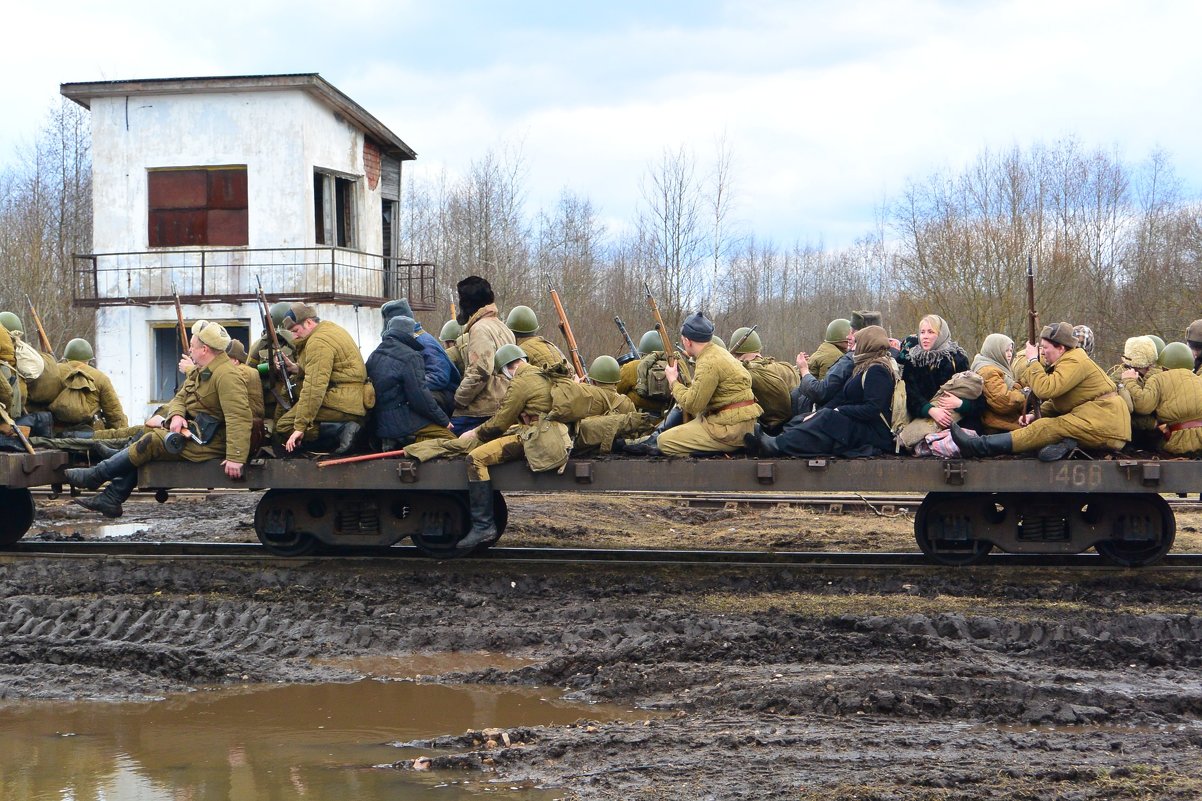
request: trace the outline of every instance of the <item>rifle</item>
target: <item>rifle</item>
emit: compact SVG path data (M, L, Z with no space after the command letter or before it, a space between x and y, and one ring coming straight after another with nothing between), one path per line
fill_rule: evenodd
M280 397L276 391L272 381L272 393L276 398L277 402L286 410L290 410L295 400L295 393L293 384L289 376L283 354L279 347L276 329L264 291L262 287L260 277L256 274L257 292L257 297L263 328L267 338L269 378L274 378L283 382L286 397Z
M29 454L34 454L35 450L26 434L8 413L4 406L0 404L0 421L9 425L12 429L15 435Z
M450 311L451 319L457 320L457 311L455 301L452 299L450 302Z
M1028 343L1038 344L1039 318L1035 305L1034 288L1034 274L1032 257L1029 253L1026 273L1027 289L1028 324ZM1037 420L1041 417L1040 401L1030 390L1027 394L1027 402L1031 404L1030 411Z
M189 355L189 333L184 321L181 303L178 293L174 284L172 286L172 292L177 321L177 328L181 343L182 351L182 355Z
M655 326L660 333L665 355L669 364L675 364L677 360L674 346L667 327L664 322L655 299L651 291L649 284L645 279L644 283L646 295L655 322ZM691 374L685 360L680 360L680 372L686 378L686 383L691 382Z
M564 309L557 292L552 285L548 283L548 287L559 322L559 328L564 337L569 349L571 361L578 377L582 379L588 377L574 336Z
M54 352L44 328L39 314L28 293L25 296L37 330L42 347L43 352L53 355Z
M729 351L732 355L737 353L737 349L748 339L751 334L755 332L759 324L755 324L737 340L730 347Z
M614 321L623 338L629 352L623 356L619 361L623 361L628 362L640 359L640 354L627 329L620 317L615 316Z

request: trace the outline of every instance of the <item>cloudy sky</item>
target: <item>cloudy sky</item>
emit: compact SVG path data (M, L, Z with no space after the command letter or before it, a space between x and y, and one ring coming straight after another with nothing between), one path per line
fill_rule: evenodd
M1202 3L1195 0L982 2L746 0L551 2L440 0L254 0L183 3L68 1L18 4L5 11L5 112L0 118L0 166L10 163L21 144L32 141L62 82L161 77L318 72L373 113L418 152L417 171L456 173L491 149L522 145L531 209L553 205L563 187L590 198L613 229L634 217L642 176L666 148L691 147L704 169L724 136L732 154L737 215L747 229L786 246L797 240L845 246L872 228L875 208L914 180L939 170L959 170L985 148L1024 147L1069 136L1138 163L1155 147L1167 150L1190 197L1202 196L1202 45Z

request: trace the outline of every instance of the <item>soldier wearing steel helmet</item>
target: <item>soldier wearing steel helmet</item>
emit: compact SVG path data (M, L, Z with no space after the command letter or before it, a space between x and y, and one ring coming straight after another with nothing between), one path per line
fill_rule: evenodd
M837 361L848 351L851 332L851 321L844 318L837 318L829 322L824 335L824 341L808 358L809 370L816 380L821 381Z
M1139 449L1155 448L1161 436L1157 431L1155 415L1135 412L1131 389L1137 385L1142 388L1147 380L1165 369L1157 363L1158 358L1157 349L1153 340L1148 336L1127 338L1120 364L1114 366L1108 373L1109 377L1116 382L1120 396L1132 414L1132 447Z
M1190 323L1186 330L1186 342L1191 351L1194 361L1194 372L1202 375L1202 319L1198 319Z
M59 370L63 387L58 396L47 405L54 418L55 430L62 432L84 429L90 432L105 429L121 429L129 425L119 397L109 377L91 364L94 354L91 344L86 339L76 338L69 341L64 350L64 360Z
M439 338L449 359L462 376L464 372L464 365L460 347L460 342L463 335L463 327L454 319L450 319L444 323L440 331Z
M506 325L514 335L516 343L527 355L528 362L540 368L548 368L558 364L566 364L574 377L575 372L570 363L557 346L538 334L540 326L535 312L529 306L519 305L511 310L506 319Z
M1178 455L1202 453L1202 377L1193 372L1194 356L1188 344L1176 342L1166 345L1159 358L1159 364L1164 370L1142 382L1135 381L1136 373L1134 369L1123 372L1136 414L1155 415L1157 426L1164 438L1160 448L1166 452Z
M643 334L637 347L640 357L620 365L619 379L615 388L617 392L629 398L636 408L657 417L662 417L672 402L666 392L662 396L650 397L646 391L646 381L643 382L644 390L641 394L638 389L639 385L640 365L650 359L653 363L657 358L662 359L663 343L659 331L652 329ZM643 370L651 369L649 364Z
M18 417L22 415L25 388L16 368L16 351L12 331L22 329L19 318L11 312L0 312L0 403L12 417Z
M264 422L272 427L287 410L287 406L297 398L303 376L297 376L293 381L293 400L289 401L287 395L287 388L282 376L277 375L270 369L269 360L271 351L268 333L265 329L247 350L246 365L258 371L264 403ZM291 333L284 329L283 323L290 306L288 302L278 302L271 305L269 311L277 336L276 346L287 360L296 361L296 352Z
M800 375L795 367L762 354L762 341L757 331L744 327L734 331L731 336L733 354L740 361L751 376L753 395L763 410L760 420L761 426L770 433L776 433L785 422L793 417L791 393L800 384Z

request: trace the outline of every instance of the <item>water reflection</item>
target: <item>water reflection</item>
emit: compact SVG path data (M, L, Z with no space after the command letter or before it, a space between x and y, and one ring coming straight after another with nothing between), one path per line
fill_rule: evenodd
M0 707L0 798L10 801L199 801L237 799L378 799L470 799L486 788L490 795L526 799L551 799L558 794L540 790L509 791L507 784L488 784L488 775L456 774L454 778L472 783L446 787L447 777L371 767L417 756L418 752L392 747L388 743L482 728L564 724L586 717L597 719L635 718L642 715L617 708L566 703L533 689L448 686L367 680L350 684L262 687L197 692L154 703L131 704L38 702Z

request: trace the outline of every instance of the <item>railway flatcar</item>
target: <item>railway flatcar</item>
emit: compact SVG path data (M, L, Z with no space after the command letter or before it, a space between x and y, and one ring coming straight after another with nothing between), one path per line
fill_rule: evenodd
M31 526L34 518L35 508L30 488L47 485L64 483L61 471L67 464L68 454L61 451L41 450L32 454L0 452L0 547L12 545L21 539Z
M636 459L617 457L571 460L561 473L533 473L521 462L491 468L498 531L505 530L507 491L570 492L676 491L921 493L925 496L914 519L917 545L931 560L950 565L972 564L993 550L1033 554L1073 554L1091 549L1124 567L1152 564L1172 548L1176 518L1163 495L1195 493L1202 487L1202 461L1142 459L1072 460L1046 463L1031 459L948 460L887 457L870 459L814 458L789 459L751 458ZM448 557L469 527L466 468L460 459L421 463L405 458L343 464L322 469L309 460L267 460L249 465L243 480L226 479L217 463L152 463L140 469L139 487L164 493L174 488L239 487L263 491L253 522L259 539L273 553L291 556L309 554L323 545L386 547L408 538L426 555Z

